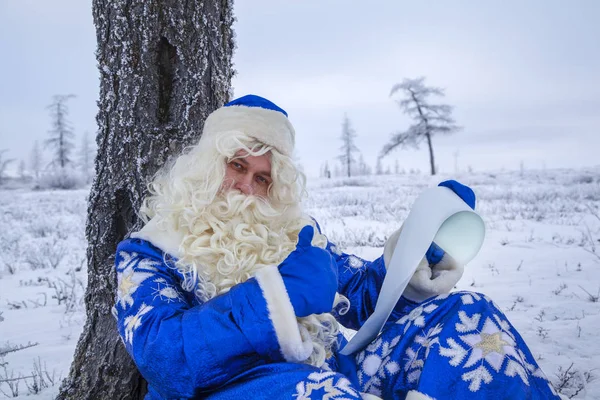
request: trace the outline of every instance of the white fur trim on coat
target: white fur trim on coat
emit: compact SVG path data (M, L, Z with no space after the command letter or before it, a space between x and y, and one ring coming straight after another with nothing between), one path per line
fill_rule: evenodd
M301 362L307 359L311 355L313 347L312 342L308 333L305 328L298 324L292 305L283 280L276 266L269 266L259 270L256 274L256 278L262 290L267 303L270 318L273 324L281 351L287 362Z
M435 400L435 399L427 395L414 390L412 390L408 392L405 400Z
M140 231L134 232L129 236L132 238L142 239L150 242L164 252L177 258L181 258L181 255L179 251L179 247L184 237L182 233L177 231L163 228L158 224L155 218L152 218Z
M220 133L231 131L240 131L254 138L263 143L275 148L284 155L291 156L293 152L295 140L295 131L289 120L283 113L276 111L258 107L236 106L229 106L227 107L221 107L209 115L205 122L201 140L210 138L216 136Z

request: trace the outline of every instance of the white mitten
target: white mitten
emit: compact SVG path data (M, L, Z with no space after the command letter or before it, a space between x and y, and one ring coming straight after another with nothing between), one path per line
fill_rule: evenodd
M445 253L439 263L430 266L426 258L423 257L405 290L403 296L410 300L420 303L429 298L442 294L449 293L462 276L464 271L464 266L458 264L449 254ZM403 227L401 227L389 237L384 246L384 262L387 269L393 255L394 250Z

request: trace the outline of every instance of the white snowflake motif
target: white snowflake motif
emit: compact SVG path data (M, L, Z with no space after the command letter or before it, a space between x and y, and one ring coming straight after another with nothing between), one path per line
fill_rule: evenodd
M330 250L332 253L337 255L340 256L343 254L341 250L335 245L332 244L330 247Z
M153 291L153 299L159 298L162 301L167 303L176 302L184 302L183 298L181 294L173 285L169 285L166 280L162 278L159 278L153 281L158 284Z
M474 300L478 301L481 300L481 296L476 293L466 293L461 296L461 300L464 305L469 305L474 304Z
M362 268L364 265L364 261L357 257L353 256L349 256L348 261L349 266L355 269Z
M139 287L143 281L154 275L157 270L154 266L160 263L147 259L138 260L136 253L119 252L123 259L116 267L117 271L118 290L117 291L117 301L124 310L128 306L132 306L134 302L132 295Z
M449 358L449 365L456 367L460 367L462 363L462 369L468 370L460 377L466 382L470 382L469 389L473 392L477 392L481 387L483 383L488 384L493 381L493 376L487 367L491 367L496 373L500 373L505 363L504 374L510 377L514 377L518 375L525 384L529 385L528 374L524 367L524 357L516 351L516 343L513 336L503 328L508 327L508 323L496 316L486 319L481 330L478 329L482 315L477 313L470 316L464 311L459 311L458 316L460 320L455 326L457 333L465 333L457 336L466 346L461 345L455 338L447 338L447 347L440 345L440 355Z
M133 332L141 326L142 322L142 316L151 311L154 307L142 303L140 308L135 315L126 317L124 321L125 335L125 341L132 345L133 337Z
M359 394L351 385L350 381L346 378L335 373L336 372L314 372L309 375L305 381L299 382L296 386L296 393L294 396L299 400L322 399L340 400L345 399L360 399Z
M424 365L424 361L428 358L431 349L435 344L439 345L439 339L438 335L442 332L443 324L439 324L430 329L423 335L416 336L414 342L406 351L406 361L404 364L404 370L408 373L407 378L409 382L416 382L420 377Z
M362 352L357 357L358 370L357 375L361 386L364 391L374 395L381 396L382 386L383 379L396 374L401 370L399 363L391 359L390 354L400 341L401 335L395 337L390 341L384 341L380 338L372 343Z
M413 309L409 314L405 315L396 322L398 324L405 324L404 332L405 334L412 324L413 325L421 328L425 326L425 315L430 313L439 307L435 304L430 304L426 305L419 306Z

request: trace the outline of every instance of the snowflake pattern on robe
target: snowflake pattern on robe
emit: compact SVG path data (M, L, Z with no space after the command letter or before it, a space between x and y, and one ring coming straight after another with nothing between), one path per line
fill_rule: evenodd
M176 302L183 302L185 301L182 294L174 286L169 284L164 278L158 278L153 281L156 285L153 290L153 300L159 299L167 303Z
M129 344L129 345L133 345L133 335L134 331L140 327L142 323L142 319L143 315L151 311L155 307L142 303L139 309L135 315L126 317L124 320L125 336L125 342Z
M131 307L134 302L133 295L143 282L152 276L157 271L156 267L159 263L153 261L146 258L140 259L136 253L119 252L123 260L116 265L117 275L117 303L125 310L127 306Z
M329 249L332 253L337 255L340 256L343 254L341 250L335 245L331 244L329 247Z
M319 399L330 400L361 399L360 395L351 385L350 381L342 375L333 372L325 371L323 372L313 372L303 381L299 382L296 386L296 393L293 397L299 400L314 400Z
M425 326L425 316L438 308L437 304L429 303L417 307L412 310L406 315L399 319L396 323L399 324L404 324L404 332L405 334L412 325L421 328ZM438 298L434 299L437 300Z
M272 331L268 311L259 291L248 292L249 298L240 297L238 304L248 316L259 311L261 318L242 318L232 322L230 313L221 311L229 302L208 302L202 307L212 329L199 336L197 326L193 323L184 343L179 337L184 327L179 318L170 318L176 313L184 312L200 303L182 289L180 281L156 250L141 240L128 240L120 247L136 249L128 252L118 251L116 262L117 272L121 276L118 301L114 309L121 337L128 351L142 367L153 366L146 370L155 393L173 386L172 378L163 371L185 371L191 365L198 378L178 383L174 389L193 394L196 389L188 381L200 381L210 375L218 387L244 370L237 370L241 356L245 362L254 362L263 370L255 379L261 379L260 388L275 383L282 392L277 398L314 399L360 399L360 391L386 398L397 398L408 393L431 398L471 398L476 388L478 397L493 398L499 389L504 395L507 388L513 393L527 393L532 400L556 398L555 393L522 340L497 307L482 294L460 292L436 297L421 304L401 303L395 321L389 321L380 336L364 350L356 355L357 373L346 376L337 371L338 363L327 364L323 369L307 371L305 366L296 367L294 363L275 363L273 367L265 366L263 355L251 353L255 350L248 340L248 333ZM369 268L383 268L382 262L352 268L347 256L338 259L338 270L341 275L349 273L360 279L352 284L363 282L370 288L376 287L380 275L368 275ZM219 326L233 326L239 324L227 332L240 339L232 340L227 349L239 344L241 351L206 352L206 343L222 343ZM241 381L239 387L231 388L235 394L227 398L247 398L246 382ZM278 344L275 336L257 335L251 339L257 343L270 339L270 346L275 349ZM151 352L147 352L148 334L160 347L154 346ZM214 365L224 365L232 369L215 373ZM355 295L356 305L363 307L363 297ZM149 325L161 321L161 329L148 329ZM170 392L156 398L169 398ZM188 360L203 360L188 365ZM199 307L190 316L196 318ZM252 388L257 382L247 382ZM257 392L255 398L265 398ZM135 301L130 305L129 296ZM256 323L263 324L256 330ZM290 381L280 381L289 377Z
M390 340L386 341L379 338L372 343L363 351L356 358L358 369L357 376L361 387L363 391L374 395L381 396L382 392L382 386L385 379L400 372L400 366L397 361L391 358L391 353L401 339L400 334Z
M364 261L360 259L357 257L351 255L351 256L348 257L348 263L350 266L351 267L356 269L364 267Z
M517 351L515 338L508 329L508 322L503 320L497 315L483 317L478 312L470 316L464 311L459 311L458 316L461 321L454 324L457 334L456 338L446 338L446 345L440 345L439 354L447 358L451 366L460 368L465 372L460 376L465 382L469 382L469 391L476 392L482 388L482 384L490 384L494 378L493 372L498 373L502 371L506 376L521 379L525 385L529 385L529 373L526 369L523 354Z
M407 348L405 354L404 369L407 374L408 382L416 382L420 377L424 365L424 361L428 358L430 352L434 345L439 345L439 340L438 335L442 332L443 324L438 324L434 327L429 329L422 335L417 335L412 345Z

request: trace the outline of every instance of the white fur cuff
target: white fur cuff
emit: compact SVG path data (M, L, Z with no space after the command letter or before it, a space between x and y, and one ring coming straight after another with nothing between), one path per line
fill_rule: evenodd
M259 270L256 274L256 278L263 292L267 305L269 316L273 324L281 351L287 362L301 362L307 359L311 355L313 346L307 331L298 323L290 300L282 278L276 266L270 266Z
M463 275L464 267L457 264L448 254L445 254L439 264L430 267L425 257L422 260L417 268L403 294L404 297L417 302L421 302L435 296L450 292Z
M407 393L406 400L435 400L435 399L429 396L414 390L412 390Z

